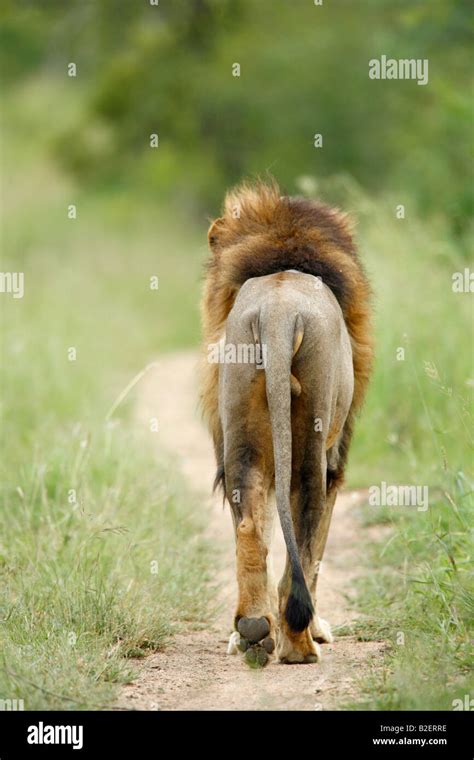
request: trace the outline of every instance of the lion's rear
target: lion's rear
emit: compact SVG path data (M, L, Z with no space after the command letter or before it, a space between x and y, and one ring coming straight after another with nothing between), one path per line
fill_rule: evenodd
M234 622L241 639L240 647L260 662L265 662L278 634L278 655L283 662L313 662L319 659L318 641L331 641L329 627L314 611L316 582L335 498L343 478L355 413L362 403L371 368L372 346L368 284L353 245L349 224L345 215L320 203L281 196L276 185L243 186L227 196L223 217L215 221L208 232L211 252L203 301L204 338L202 400L215 445L218 474L233 513L236 537L239 597ZM266 564L273 517L269 495L273 487L289 559L278 590L278 606Z

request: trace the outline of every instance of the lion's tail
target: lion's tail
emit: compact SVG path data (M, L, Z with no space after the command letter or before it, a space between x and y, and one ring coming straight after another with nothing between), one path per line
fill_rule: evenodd
M291 411L291 369L292 359L301 342L303 333L303 322L300 315L283 325L272 316L271 309L261 309L259 319L259 336L264 350L265 364L266 389L271 423L274 454L276 502L278 512L291 566L292 578L290 593L285 612L285 616L290 629L295 632L303 631L311 622L314 612L312 601L305 580L297 545L291 512L290 496L292 452Z

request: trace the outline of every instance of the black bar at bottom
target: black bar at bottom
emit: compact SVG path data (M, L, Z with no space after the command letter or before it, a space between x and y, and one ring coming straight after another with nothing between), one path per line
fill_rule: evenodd
M260 712L68 712L12 712L0 712L0 760L15 760L20 757L91 757L104 750L108 756L141 758L190 748L196 752L205 753L212 749L224 753L231 751L254 753L260 746L266 754L274 747L294 755L307 748L317 756L323 753L354 753L376 757L396 757L401 753L410 758L452 757L460 760L473 757L472 738L472 716L470 712Z

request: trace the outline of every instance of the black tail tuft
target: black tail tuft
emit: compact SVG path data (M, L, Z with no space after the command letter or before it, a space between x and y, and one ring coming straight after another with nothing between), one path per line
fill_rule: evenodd
M291 630L295 632L300 632L306 629L313 619L314 609L310 595L303 576L298 573L293 572L292 583L289 597L288 598L285 614L286 620Z

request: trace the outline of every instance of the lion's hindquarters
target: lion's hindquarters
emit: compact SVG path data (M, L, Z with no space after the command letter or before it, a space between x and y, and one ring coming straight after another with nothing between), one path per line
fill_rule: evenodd
M327 449L330 442L333 459L352 397L350 344L340 310L330 293L315 296L312 289L301 298L300 288L289 287L275 294L273 278L261 278L261 282L242 289L227 322L224 360L220 366L220 406L222 423L226 495L232 508L236 530L239 600L235 623L242 617L272 619L266 561L269 548L265 540L270 519L268 493L274 483L277 508L288 553L286 576L280 585L280 608L283 646L280 650L282 659L312 662L317 653L309 628L316 618L313 604L317 562L322 558L332 507L327 505ZM262 364L255 361L256 354L241 352L241 347L259 346L265 358ZM298 385L299 393L293 393L292 374Z

